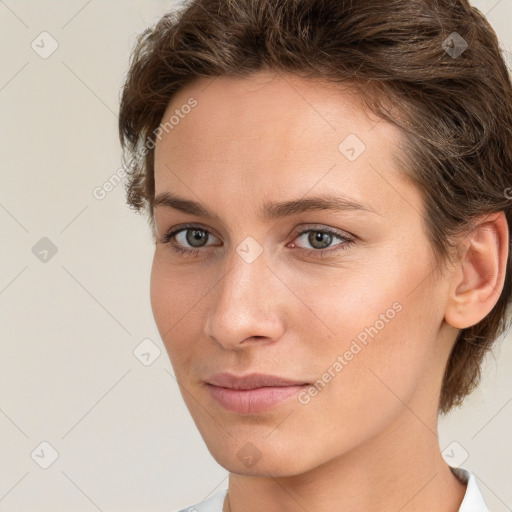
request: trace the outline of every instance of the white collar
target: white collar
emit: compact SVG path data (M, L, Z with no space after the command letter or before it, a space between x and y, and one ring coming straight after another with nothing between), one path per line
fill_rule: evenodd
M479 488L474 474L463 468L459 467L450 467L450 469L461 482L467 484L466 491L458 512L490 512L485 502L482 494Z

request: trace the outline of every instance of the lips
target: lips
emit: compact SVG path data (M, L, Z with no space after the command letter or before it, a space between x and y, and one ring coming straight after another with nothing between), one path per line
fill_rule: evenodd
M238 414L256 414L269 410L286 401L301 391L308 383L272 375L252 374L238 377L229 373L215 374L205 381L211 397L226 410Z
M273 375L259 374L254 373L243 376L238 376L228 373L219 373L204 380L208 383L216 386L238 390L246 390L255 389L263 387L271 387L298 386L307 384L307 382L297 380L293 380Z

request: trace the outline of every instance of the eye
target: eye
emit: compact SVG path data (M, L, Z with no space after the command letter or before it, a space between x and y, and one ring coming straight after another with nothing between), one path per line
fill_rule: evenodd
M216 239L216 237L207 230L199 226L193 225L183 225L180 227L171 229L161 238L161 243L169 244L172 250L181 254L192 256L199 253L203 247L208 247L207 242L212 238Z
M299 246L298 250L307 252L315 257L321 257L328 256L335 252L346 249L355 243L354 237L328 228L314 228L310 229L304 230L297 234L296 240L303 238L313 249L309 249ZM331 247L335 239L337 239L341 242L334 244L335 249L325 250ZM290 246L297 247L297 243L293 242Z

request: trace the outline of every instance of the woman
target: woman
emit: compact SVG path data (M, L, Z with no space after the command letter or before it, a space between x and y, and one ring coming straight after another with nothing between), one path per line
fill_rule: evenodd
M332 510L472 512L488 510L472 473L444 462L437 434L437 418L460 404L478 383L482 358L504 328L510 295L509 231L511 211L508 191L512 167L512 85L495 34L483 16L465 0L357 1L196 0L163 18L139 37L121 98L120 133L130 177L127 200L134 209L147 212L156 244L151 280L151 301L155 320L169 356L185 402L212 456L230 472L228 490L185 510L216 512Z

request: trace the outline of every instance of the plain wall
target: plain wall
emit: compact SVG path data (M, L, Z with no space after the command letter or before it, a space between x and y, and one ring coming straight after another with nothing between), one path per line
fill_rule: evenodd
M149 277L153 247L146 220L126 207L122 183L99 200L92 193L120 170L120 152L117 129L118 98L135 36L174 4L161 1L12 1L0 2L2 65L0 69L1 159L0 218L2 241L0 276L1 339L0 368L0 511L170 511L196 503L227 485L227 472L212 459L185 407L151 314L149 299ZM492 512L512 509L512 427L512 344L508 336L487 360L482 383L465 404L440 422L440 446L451 458L452 465L468 456L461 465L474 472ZM497 30L504 49L512 50L512 5L510 0L474 1ZM148 337L161 352L149 367L134 356L134 349ZM47 469L40 467L52 461L52 450L41 442L48 442L59 455ZM51 51L52 38L59 46L47 59L39 55Z

